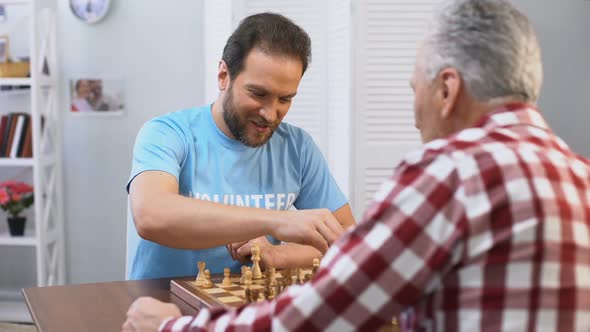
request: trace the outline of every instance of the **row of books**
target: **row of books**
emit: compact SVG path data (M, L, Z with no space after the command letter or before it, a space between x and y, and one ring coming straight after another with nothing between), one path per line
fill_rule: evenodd
M9 158L28 158L32 157L32 127L30 114L24 113L11 113L2 116L0 120L0 157Z

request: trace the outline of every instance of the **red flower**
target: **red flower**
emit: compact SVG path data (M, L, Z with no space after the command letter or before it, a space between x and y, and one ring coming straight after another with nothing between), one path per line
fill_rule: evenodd
M0 204L4 205L5 204L9 202L10 198L8 192L7 193L6 189L2 188L1 190L0 188Z
M33 192L33 187L24 183L17 183L16 186L15 184L11 190L11 191L16 194L24 194Z
M0 208L5 211L7 211L10 215L15 217L19 216L22 211L33 204L33 187L23 182L9 181L0 183Z

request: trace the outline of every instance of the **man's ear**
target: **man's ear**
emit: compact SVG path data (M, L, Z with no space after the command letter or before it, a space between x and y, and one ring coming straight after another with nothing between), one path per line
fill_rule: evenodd
M229 76L229 72L226 64L225 61L221 60L219 61L218 74L218 89L222 91L226 89L229 83L230 78Z
M448 118L456 108L456 106L463 84L461 76L458 71L454 68L444 68L439 74L440 81L441 85L440 88L442 108L441 113L441 118Z

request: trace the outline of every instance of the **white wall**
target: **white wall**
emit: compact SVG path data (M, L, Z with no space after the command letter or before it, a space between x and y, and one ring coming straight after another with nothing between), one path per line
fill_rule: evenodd
M202 1L178 0L172 2L133 0L111 1L111 10L105 20L93 25L87 25L77 20L70 12L67 1L59 1L58 36L60 65L62 70L63 112L68 113L66 85L69 78L89 76L121 77L125 79L126 108L122 117L78 117L66 113L64 117L64 181L66 228L66 260L69 283L75 283L120 280L124 279L126 206L125 185L130 171L133 143L140 126L149 118L181 108L202 104L204 100L203 67Z
M590 115L590 1L584 0L557 1L551 0L513 0L512 2L530 18L536 30L541 47L544 70L544 80L539 103L541 110L552 128L559 136L563 138L574 151L586 157L590 157L590 137L589 133Z

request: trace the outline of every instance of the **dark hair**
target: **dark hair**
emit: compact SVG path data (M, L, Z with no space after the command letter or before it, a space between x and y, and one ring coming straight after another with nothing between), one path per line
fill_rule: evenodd
M222 60L226 63L231 79L233 79L243 70L244 60L251 50L256 48L267 54L274 55L283 55L300 59L302 66L302 76L311 61L311 42L309 37L305 31L294 23L289 19L279 14L273 13L261 13L246 17L241 21L239 25L229 38L223 50Z

